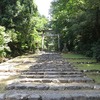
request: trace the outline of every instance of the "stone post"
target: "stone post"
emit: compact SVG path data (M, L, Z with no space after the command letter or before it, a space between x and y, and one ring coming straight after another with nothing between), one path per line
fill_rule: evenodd
M43 30L42 39L42 52L44 49L44 32Z
M60 37L58 33L58 49L60 52Z
M62 51L63 53L67 53L68 51L67 46L66 48L66 43L64 43L64 46Z

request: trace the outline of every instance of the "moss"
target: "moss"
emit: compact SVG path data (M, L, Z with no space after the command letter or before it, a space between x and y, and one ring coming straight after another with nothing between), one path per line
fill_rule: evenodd
M90 58L84 56L79 54L69 53L67 54L62 54L63 59L64 58L68 58L66 59L69 63L70 61L77 69L82 70L99 70L100 72L100 63L96 63L96 59ZM84 74L86 74L86 75L94 80L95 80L96 83L100 84L100 74L95 72L92 73L90 72ZM83 65L83 62L87 62L85 63ZM93 62L94 63L90 64L89 63ZM79 64L75 63L78 62L79 62ZM88 63L89 64L87 64L87 63Z
M76 67L81 70L100 70L100 64L98 63L96 64L75 64Z
M86 75L96 81L95 82L95 83L100 84L100 74L95 73L91 73L90 75L90 73L86 73Z
M0 85L0 93L2 93L6 90L5 89L6 84L3 82L1 82Z
M63 58L89 58L85 56L80 54L70 53L65 53L67 54L63 53L62 54Z

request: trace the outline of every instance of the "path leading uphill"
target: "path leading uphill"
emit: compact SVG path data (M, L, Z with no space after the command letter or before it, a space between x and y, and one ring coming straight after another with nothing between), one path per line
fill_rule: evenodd
M32 60L30 61L20 61L22 60L17 61L15 60L8 62L10 66L11 69L8 68L7 70L6 67L4 71L4 69L0 70L0 75L2 72L6 72L2 74L4 74L7 76L7 72L9 75L13 75L17 76L15 79L8 81L8 83L6 87L6 92L0 95L1 100L100 100L100 85L96 85L93 80L84 75L83 72L80 71L74 68L71 64L61 57L61 55L57 53L45 53L38 56L31 56L33 55L27 56L22 57L25 58L30 59ZM24 64L24 66L19 68L21 68L23 69L14 68L14 66L19 66L16 64L22 65L23 62ZM37 58L36 59L35 61L32 61L33 58ZM12 65L13 68L11 68L11 63ZM25 70L23 67L27 68Z

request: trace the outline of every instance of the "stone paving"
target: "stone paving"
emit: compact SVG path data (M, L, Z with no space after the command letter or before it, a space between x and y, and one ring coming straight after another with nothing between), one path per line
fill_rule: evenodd
M5 89L6 89L5 93L0 94L0 100L100 100L100 85L95 84L93 80L84 75L83 72L80 71L74 68L71 64L61 57L61 55L57 53L46 53L39 55L39 57L35 57L38 59L32 62L33 61L16 61L14 61L18 63L15 63L11 61L7 63L2 65L7 66L7 64L10 66L4 68L3 70L0 64L0 75L2 75L9 76L9 77L14 75L18 77L12 80L9 80L7 85ZM21 64L24 62L26 65L27 63L26 69L20 69L13 67L17 64ZM27 56L24 58L33 58L32 54L31 56ZM11 66L10 68L8 67Z

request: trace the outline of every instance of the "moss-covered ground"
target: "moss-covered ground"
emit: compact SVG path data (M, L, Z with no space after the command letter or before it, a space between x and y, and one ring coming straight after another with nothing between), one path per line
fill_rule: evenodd
M65 58L68 62L72 63L75 67L76 68L80 70L86 70L90 71L88 72L83 73L85 74L89 77L95 80L96 83L100 84L100 73L98 73L98 70L100 72L100 63L97 63L95 59L87 57L83 55L72 53L63 54L65 53L61 54L63 58Z

